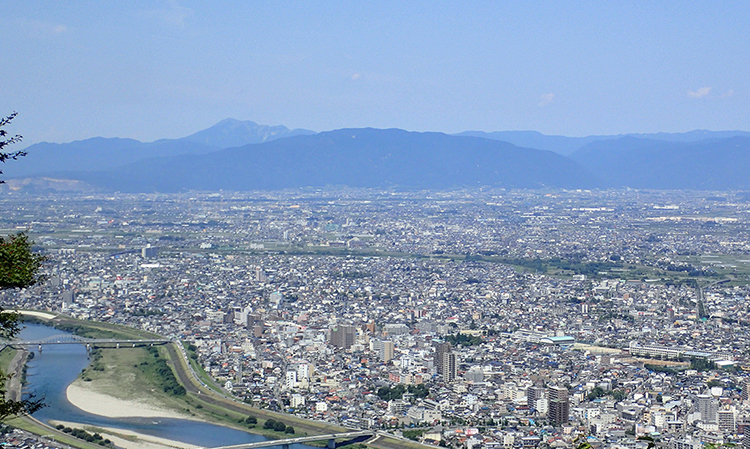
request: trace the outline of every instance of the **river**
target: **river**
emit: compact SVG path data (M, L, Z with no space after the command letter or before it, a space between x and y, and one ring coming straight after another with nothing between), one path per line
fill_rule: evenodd
M45 345L41 354L34 347L35 357L27 362L27 391L42 399L47 406L32 415L43 423L52 420L69 421L95 426L125 429L139 433L209 448L267 440L265 437L209 423L169 418L109 418L88 413L74 406L67 400L66 389L89 363L87 353L83 345L72 344L68 345ZM27 323L19 336L24 340L36 340L67 333L47 326ZM314 449L310 446L298 444L290 446L296 449Z

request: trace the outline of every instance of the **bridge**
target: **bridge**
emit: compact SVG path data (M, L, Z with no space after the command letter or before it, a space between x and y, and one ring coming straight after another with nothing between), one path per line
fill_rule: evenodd
M366 431L356 431L333 434L309 436L277 440L273 440L235 445L216 447L210 449L247 449L271 447L279 446L285 449L289 449L289 445L328 440L327 449L334 449L336 446L335 439L344 439L349 440L364 437L371 437L376 435L375 431Z
M89 348L95 345L113 345L118 348L122 345L132 345L132 346L148 344L150 345L157 344L163 344L170 343L172 340L164 339L101 339L87 338L75 335L67 335L62 334L55 335L38 340L15 340L6 344L9 346L38 346L40 349L44 345L75 344L84 344Z

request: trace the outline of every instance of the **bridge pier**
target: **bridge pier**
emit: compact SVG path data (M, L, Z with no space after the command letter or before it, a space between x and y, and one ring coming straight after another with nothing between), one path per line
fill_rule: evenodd
M89 352L91 351L91 347L90 343L87 343L86 346L86 351Z
M282 449L289 449L290 445L288 444L282 444Z
M117 344L116 342L116 349L119 349L120 345L119 341Z
M42 345L40 345L42 344L38 345L38 350L41 355L42 351Z
M336 444L335 439L329 439L328 441L327 448L330 449L334 449L336 448Z

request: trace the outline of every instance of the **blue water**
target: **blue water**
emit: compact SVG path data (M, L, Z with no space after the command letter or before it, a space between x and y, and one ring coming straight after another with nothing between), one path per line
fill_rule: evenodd
M32 415L43 423L52 420L68 421L97 426L118 428L204 447L213 447L246 443L266 440L265 437L209 423L177 419L157 418L109 418L88 413L74 406L67 400L66 391L68 386L88 364L89 360L84 345L45 345L41 354L34 348L35 357L27 363L28 392L43 400L48 406ZM66 333L43 325L26 324L19 337L25 340L34 340ZM313 448L310 446L298 444L290 446L297 449Z

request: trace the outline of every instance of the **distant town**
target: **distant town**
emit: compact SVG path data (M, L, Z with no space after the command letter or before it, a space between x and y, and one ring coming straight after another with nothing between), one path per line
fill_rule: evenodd
M7 307L59 312L77 318L126 325L191 343L203 368L230 394L254 406L358 429L378 429L427 444L459 448L649 448L694 449L750 445L750 349L750 194L739 192L612 190L535 190L457 189L449 191L410 191L331 188L239 193L123 194L35 195L10 191L0 199L0 234L25 231L48 257L45 282L26 290L0 290L0 301Z

